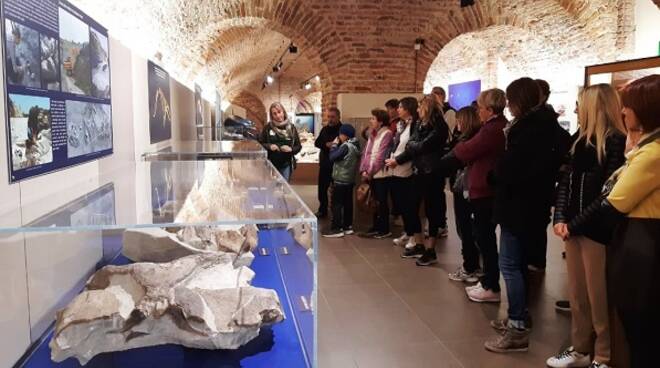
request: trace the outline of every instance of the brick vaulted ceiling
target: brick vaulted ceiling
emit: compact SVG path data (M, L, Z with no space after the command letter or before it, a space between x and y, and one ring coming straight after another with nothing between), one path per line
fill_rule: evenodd
M192 80L209 80L232 99L244 93L266 102L273 99L260 89L263 78L291 41L299 47L298 55L286 55L282 86L296 90L302 81L318 73L322 78L323 106L335 105L337 93L345 92L419 92L429 69L443 47L459 35L496 26L514 27L517 32L528 32L539 42L556 49L556 55L563 58L579 57L586 60L606 61L615 59L617 51L630 45L633 26L629 13L635 0L476 0L474 6L460 8L458 0L193 0L187 1L165 0L76 0L75 3L108 26L120 38L141 38L135 41L151 52L163 54L163 63L183 77ZM424 38L425 44L417 57L413 46L416 38ZM279 95L305 97L298 91L280 91Z

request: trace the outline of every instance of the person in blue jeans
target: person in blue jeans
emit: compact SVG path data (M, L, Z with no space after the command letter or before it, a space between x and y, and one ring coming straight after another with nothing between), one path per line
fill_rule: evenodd
M339 135L330 149L329 159L333 166L332 176L333 182L331 230L323 234L324 237L336 238L353 234L353 229L352 225L353 217L353 193L360 156L360 145L358 140L355 136L355 130L353 126L349 124L342 124L339 130Z
M490 325L501 333L497 338L485 343L485 348L490 351L500 353L527 351L529 343L530 323L528 311L528 258L536 251L539 226L547 223L547 203L553 200L555 181L561 159L567 152L560 152L562 132L555 113L545 107L540 98L540 91L535 81L530 78L522 78L511 82L506 91L509 109L514 118L505 128L505 151L498 162L491 180L495 186L494 218L501 230L500 239L499 265L506 286L509 305L507 320L493 320Z

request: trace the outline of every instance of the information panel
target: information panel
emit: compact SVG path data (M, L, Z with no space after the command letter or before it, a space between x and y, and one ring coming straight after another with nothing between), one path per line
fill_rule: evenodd
M199 85L195 84L194 88L195 88L194 94L195 112L195 122L196 126L200 127L204 126L204 118L202 94L202 90Z
M2 22L3 68L7 101L6 119L10 177L10 183L97 159L113 153L113 138L111 108L109 45L107 30L71 4L63 0L2 0Z
M170 97L170 80L169 73L151 61L148 61L148 82L149 104L150 143L153 144L171 139L171 125L172 123Z

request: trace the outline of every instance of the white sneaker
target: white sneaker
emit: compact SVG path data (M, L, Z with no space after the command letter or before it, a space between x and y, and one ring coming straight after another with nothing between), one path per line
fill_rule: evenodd
M466 293L470 291L471 290L475 289L482 288L482 286L480 282L477 283L477 284L465 287Z
M404 247L406 248L404 249L410 249L415 247L416 245L415 236L408 238L407 242Z
M393 243L397 246L403 246L407 243L409 238L406 233L403 233L400 237L393 239Z
M483 303L496 303L500 302L500 292L495 292L491 290L487 290L482 287L481 287L467 291L467 295L470 300L474 302Z
M456 271L448 274L449 279L454 281L467 282L476 282L480 279L473 273L467 273L463 267L459 267Z
M553 357L549 358L546 362L547 366L554 368L564 368L585 367L589 367L592 363L589 355L580 353L574 350L572 346L563 352Z

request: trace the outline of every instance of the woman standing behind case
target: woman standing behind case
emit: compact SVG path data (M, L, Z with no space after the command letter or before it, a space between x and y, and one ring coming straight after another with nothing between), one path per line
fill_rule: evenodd
M302 148L296 127L289 121L286 111L281 103L276 102L271 105L269 109L271 120L262 130L259 141L268 152L268 158L275 167L288 182L295 167L295 155L300 152Z

